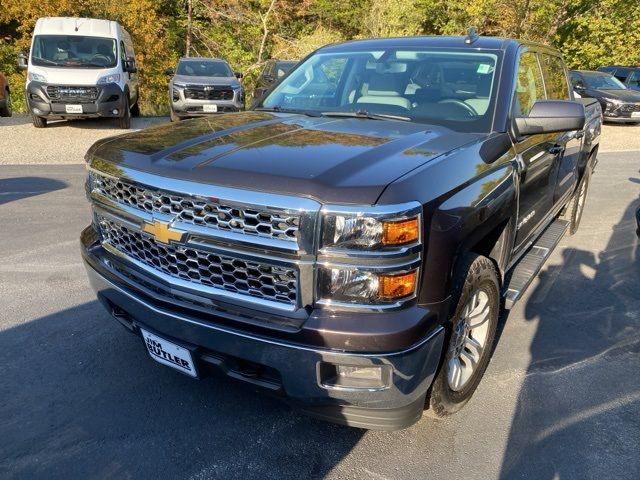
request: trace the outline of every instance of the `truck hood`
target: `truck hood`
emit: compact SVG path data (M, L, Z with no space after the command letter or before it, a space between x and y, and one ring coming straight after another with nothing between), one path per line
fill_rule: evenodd
M236 77L221 77L199 76L175 75L172 79L172 84L187 85L212 86L226 86L239 87L240 83Z
M279 113L251 111L203 118L153 127L141 131L104 139L94 144L87 153L87 159L92 165L118 175L118 166L166 177L250 190L309 197L324 203L374 204L386 186L401 176L444 153L487 137L480 134L458 133L442 127L398 121L317 117Z

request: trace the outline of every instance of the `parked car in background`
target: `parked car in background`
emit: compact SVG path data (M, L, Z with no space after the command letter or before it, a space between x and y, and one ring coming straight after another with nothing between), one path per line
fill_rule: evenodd
M233 71L227 62L221 59L207 58L186 57L180 59L176 69L169 69L165 72L172 77L169 83L169 97L171 108L171 120L176 121L186 118L225 112L234 112L244 110L244 90L240 81L242 74Z
M132 39L128 32L118 22L101 19L57 17L38 18L34 31L28 62L24 55L19 58L19 66L27 71L26 95L28 107L35 127L40 128L46 127L49 119L56 119L101 117L116 118L120 128L130 129L130 118L139 114L138 101L138 78Z
M609 73L615 76L619 80L627 86L627 88L640 91L640 67L620 66L604 66L598 68L598 71Z
M281 60L271 59L266 62L265 67L257 80L256 86L252 94L253 101L260 98L273 84L281 78L298 63L297 61L289 60Z
M10 94L10 88L7 80L4 74L0 71L0 117L8 117L12 116L12 108Z
M528 42L471 35L464 37L416 37L365 40L323 47L300 63L248 112L217 117L215 128L203 119L153 127L129 135L99 141L88 150L87 191L94 215L81 236L83 258L98 298L118 322L142 339L152 359L197 379L213 370L285 398L315 417L364 428L397 429L409 426L421 417L426 404L438 417L455 413L470 399L489 363L501 309L517 303L562 237L578 230L598 149L601 119L600 105L594 99L573 100L564 63L558 50Z
M629 89L615 77L608 73L596 71L574 70L570 72L570 79L575 95L581 97L597 99L600 103L605 121L620 123L640 123L640 92Z

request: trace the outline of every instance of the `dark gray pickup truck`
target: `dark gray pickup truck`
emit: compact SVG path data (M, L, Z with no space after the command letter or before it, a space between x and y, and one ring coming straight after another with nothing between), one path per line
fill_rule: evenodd
M141 337L152 358L195 378L217 371L282 397L310 415L363 428L399 429L416 422L426 408L440 417L457 411L470 399L488 365L500 310L516 303L563 235L578 229L599 144L602 111L596 101L574 102L561 55L549 47L515 40L480 37L472 33L466 37L429 37L365 40L324 47L310 55L270 90L252 110L156 127L97 142L87 153L88 172L87 189L94 219L81 235L83 258L99 299L120 324Z

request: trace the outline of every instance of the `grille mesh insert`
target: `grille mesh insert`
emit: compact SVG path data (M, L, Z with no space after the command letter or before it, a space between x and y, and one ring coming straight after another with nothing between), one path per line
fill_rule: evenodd
M168 275L209 287L280 303L295 305L297 301L297 275L294 269L243 260L189 247L170 244L166 245L158 242L150 235L130 229L123 225L103 217L98 217L98 224L104 241L124 254Z
M212 228L244 234L296 242L299 229L300 216L264 209L255 209L238 206L228 205L209 199L142 187L91 172L92 189L112 200L150 213L157 212L172 215L179 221Z

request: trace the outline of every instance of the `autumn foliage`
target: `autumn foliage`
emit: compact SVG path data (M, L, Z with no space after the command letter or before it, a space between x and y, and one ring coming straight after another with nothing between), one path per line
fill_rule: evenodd
M570 68L595 68L604 64L640 65L640 2L625 0L451 0L102 0L2 0L0 15L0 41L0 69L10 77L15 110L24 109L23 89L24 75L15 68L15 54L28 50L35 21L42 16L74 16L112 19L121 22L133 36L141 82L141 106L144 114L164 113L168 110L167 79L163 72L185 54L226 58L234 70L245 73L245 83L249 90L268 58L298 59L324 44L356 38L415 35L460 35L473 24L481 34L524 38L554 45L562 50Z

